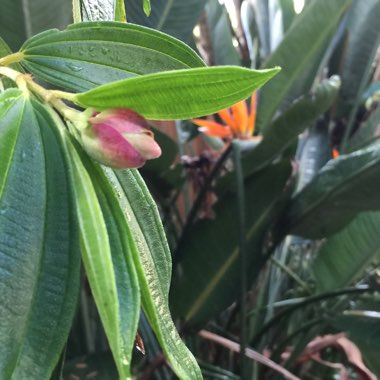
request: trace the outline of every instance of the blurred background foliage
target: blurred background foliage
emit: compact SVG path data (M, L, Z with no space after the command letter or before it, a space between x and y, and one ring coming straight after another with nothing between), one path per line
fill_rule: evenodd
M147 18L139 1L125 0L127 20L171 34L193 47L209 65L238 65L254 68L281 66L282 72L258 93L256 128L254 138L225 140L200 133L192 121L154 122L155 135L163 150L162 157L146 165L141 171L158 203L173 256L173 274L170 299L172 312L184 339L200 362L205 379L376 379L380 374L378 358L380 354L380 233L380 158L379 131L380 67L379 60L380 24L380 2L376 0L225 0L153 0L151 14ZM65 379L116 379L116 373L90 292L84 285L76 318L66 350ZM70 22L71 2L35 0L26 14L19 0L0 14L2 34L12 49L17 49L26 38L49 27L63 27ZM144 317L140 322L140 334L145 347L145 356L136 349L135 372L137 379L173 379L172 374ZM207 120L222 121L211 116Z

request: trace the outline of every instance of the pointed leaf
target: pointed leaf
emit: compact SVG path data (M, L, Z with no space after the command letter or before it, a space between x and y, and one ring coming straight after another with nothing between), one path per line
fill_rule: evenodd
M271 120L274 114L299 76L310 64L315 52L319 50L320 47L324 46L335 30L341 17L347 10L352 0L333 1L325 0L313 0L298 17L291 27L278 47L265 63L265 67L270 67L276 65L280 65L283 69L276 80L272 82L261 92L258 113L258 127L264 129Z
M120 201L139 251L134 258L141 288L142 305L147 318L160 344L174 371L180 379L190 380L203 379L200 370L194 358L182 341L171 318L168 305L168 296L171 273L171 257L157 208L137 170L126 170L113 173L108 171L108 177L120 195Z
M34 74L53 84L76 91L83 91L98 85L133 76L163 71L201 67L205 65L201 59L193 50L183 43L169 36L154 30L135 25L112 22L89 22L71 25L65 31L51 30L40 34L28 40L22 48L25 57L23 63L26 68Z
M55 133L55 126L42 105L23 97L19 90L8 90L0 96L0 274L0 377L4 379L49 379L59 359L68 335L76 305L79 286L79 270L80 266L79 241L74 215L73 201L60 142Z
M338 231L346 225L361 211L375 210L380 209L380 202L378 194L380 163L380 144L374 144L368 148L347 155L343 155L336 159L328 162L311 182L300 192L294 198L288 210L285 218L281 224L288 232L310 238L319 238L327 236Z
M84 154L80 147L71 141L63 126L61 132L71 176L71 181L76 201L76 209L81 238L82 257L86 272L115 361L121 378L130 378L131 355L137 326L139 311L139 291L134 267L129 258L129 242L122 225L119 220L121 212L114 195L106 181L98 178L99 174L94 173L93 163Z
M126 107L134 110L149 119L187 119L210 114L227 107L250 96L252 92L264 84L278 72L279 68L259 71L230 66L223 67L213 67L173 71L147 75L114 82L74 96L73 100L82 106L102 109L114 107Z
M380 212L366 212L360 214L346 227L338 233L332 236L324 242L312 267L314 275L316 279L318 289L322 291L327 291L350 285L364 276L366 270L371 262L377 262L380 258L380 239L379 235L380 221Z

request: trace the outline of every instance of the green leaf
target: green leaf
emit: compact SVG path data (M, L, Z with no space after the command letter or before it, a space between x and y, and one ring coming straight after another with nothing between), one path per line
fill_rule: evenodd
M150 29L135 25L113 22L90 22L71 25L65 31L51 30L40 34L28 40L22 48L25 57L22 63L30 71L34 74L53 84L76 91L83 91L94 87L98 85L134 76L164 71L201 67L205 65L201 59L193 50L183 43L167 35Z
M340 74L342 81L341 92L340 90L337 106L337 110L338 116L346 116L350 113L351 109L357 107L372 72L375 55L380 42L380 26L378 22L380 15L380 3L376 0L368 0L364 2L358 1L354 2L348 14L347 27L348 31L348 42L345 48L344 62L340 65L342 69Z
M191 226L183 237L176 253L179 258L178 269L175 273L170 299L174 314L182 319L188 326L198 326L217 315L235 301L240 289L239 240L239 232L237 224L238 216L236 201L236 193L230 192L220 199L215 208L216 217L212 220L201 220ZM286 182L290 174L290 164L284 161L267 168L246 180L245 186L246 204L250 211L246 213L248 264L247 272L250 284L254 281L265 260L262 250L263 238L274 217L279 211L279 201Z
M132 0L127 0L125 1L128 12L128 21L134 23L146 26L164 32L177 38L187 43L191 43L192 39L192 32L198 20L205 5L205 0L155 0L151 2L151 11L149 17L146 17L146 13L142 9L140 1Z
M337 232L351 221L359 212L380 209L380 203L378 193L380 162L380 144L374 144L368 148L347 155L343 155L334 160L330 160L321 170L318 174L303 190L296 194L290 205L286 215L281 224L286 227L286 232L310 238L322 238Z
M133 250L124 217L118 203L117 198L98 166L89 159L77 145L71 141L65 129L61 127L61 132L71 176L71 182L76 202L76 209L81 238L82 258L96 304L121 378L130 378L130 365L133 345L137 327L140 305L138 281L129 251Z
M119 0L80 0L81 17L82 21L118 21L125 22L126 20L125 15L124 2Z
M380 120L380 107L377 107L375 111L373 111L369 118L364 122L360 126L360 127L356 132L351 138L348 143L346 150L348 153L365 147L369 145L379 138L380 132L379 128Z
M224 5L221 5L218 0L208 0L205 9L209 34L209 38L212 46L209 52L212 58L212 65L240 65L240 59L237 51L233 45L233 37L230 25L229 17Z
M143 8L146 15L147 16L149 16L151 11L151 7L150 0L143 0Z
M257 125L264 130L267 125L271 120L274 114L285 98L288 92L307 67L311 65L316 51L323 47L335 31L339 21L353 0L329 1L331 0L313 0L297 18L294 22L281 43L278 47L265 63L265 67L270 67L276 65L282 66L282 70L278 77L261 91L258 113Z
M297 139L298 135L308 127L331 106L337 94L340 85L340 81L338 77L334 76L320 84L312 94L304 96L296 101L290 108L271 123L265 131L262 142L247 155L244 159L244 171L245 175L250 174L269 164L274 158L280 154L287 148Z
M227 107L251 95L253 91L260 87L276 74L280 69L276 68L259 71L230 66L223 67L212 67L173 71L147 75L114 82L74 96L72 100L85 107L93 107L100 109L115 107L126 107L134 110L149 119L186 119L210 114Z
M370 263L380 259L380 238L378 233L380 226L380 212L366 212L360 214L346 227L338 233L332 236L324 242L320 249L312 267L313 273L316 280L317 286L320 291L328 291L353 284L355 280L362 278Z
M200 370L194 358L180 338L170 315L168 304L168 296L171 274L171 258L165 235L157 208L137 170L117 171L114 174L108 169L107 175L120 197L120 204L124 211L137 246L139 253L134 255L135 264L138 274L141 289L142 305L148 320L160 344L174 371L180 379L196 380L202 378Z
M18 49L26 39L40 32L53 27L64 28L71 22L71 1L51 0L52 1L41 0L2 0L1 4L0 21L0 35L9 45L14 52Z
M73 201L60 142L56 134L56 127L42 105L23 97L18 90L8 90L0 96L0 271L1 275L0 292L1 296L0 311L0 377L4 379L49 379L59 359L67 338L76 306L79 287L79 271L80 267L79 238L76 226Z

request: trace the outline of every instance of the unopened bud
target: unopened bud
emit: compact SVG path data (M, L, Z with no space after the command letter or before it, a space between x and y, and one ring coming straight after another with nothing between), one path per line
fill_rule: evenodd
M88 126L80 131L82 145L85 151L94 159L102 164L116 169L129 168L137 168L143 166L146 160L157 158L161 155L161 150L154 138L153 132L148 127L147 121L139 114L129 109L120 108L116 108L93 114L94 115L88 119Z

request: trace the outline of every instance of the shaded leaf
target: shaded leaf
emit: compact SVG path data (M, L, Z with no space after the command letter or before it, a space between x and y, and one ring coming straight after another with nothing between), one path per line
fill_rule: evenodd
M215 208L216 219L212 220L201 220L191 226L182 239L176 253L180 259L173 283L171 294L171 305L176 316L182 318L188 326L198 326L219 313L231 304L237 297L240 287L239 243L238 218L235 193L227 193L223 198L219 200ZM266 169L247 179L245 184L246 204L249 211L246 215L247 234L248 266L247 271L250 283L254 281L264 262L262 247L264 235L279 209L279 200L290 173L290 163L282 162Z
M2 0L1 4L0 21L0 36L8 43L12 50L18 50L25 40L38 33L54 27L63 28L67 26L71 21L71 1L52 0L50 1L40 0Z
M76 91L83 91L98 85L134 76L163 71L201 67L205 65L199 56L190 48L183 43L165 34L136 25L113 22L93 22L70 25L65 31L52 30L42 33L27 41L22 48L24 55L23 65L34 74L53 84Z
M56 134L55 126L43 106L22 96L19 90L8 90L0 96L0 271L1 275L0 288L0 377L4 379L49 379L59 359L68 335L76 305L79 286L79 270L80 266L79 239L76 226L73 200L60 142Z
M146 316L160 344L174 371L179 378L192 380L203 379L200 370L194 358L182 341L171 318L168 305L168 296L171 274L171 258L165 235L157 208L137 170L127 170L125 171L116 171L114 175L111 171L107 171L108 178L120 195L120 204L124 211L137 246L138 254L134 254L135 265L137 270L141 289L142 305Z
M218 0L208 0L205 9L209 34L212 46L212 51L210 52L213 61L213 65L240 65L240 61L239 56L233 44L233 37L230 26L229 16L224 6L220 4Z
M124 107L131 108L149 119L163 120L172 119L186 119L210 114L227 107L251 95L253 91L263 85L278 72L279 68L259 71L230 66L224 66L172 71L142 76L119 81L101 86L86 92L75 95L72 100L82 106L102 109L114 107Z
M281 104L297 79L312 62L315 56L315 52L324 46L336 29L339 21L350 5L352 0L345 0L334 2L327 0L313 0L297 18L288 31L281 43L265 63L265 67L270 67L275 65L279 65L283 68L277 79L273 81L261 92L258 110L258 118L257 123L258 127L264 129L271 120L275 112Z
M368 82L372 69L373 61L380 42L380 27L378 20L380 17L380 3L376 0L368 0L364 2L360 1L354 1L349 13L347 22L348 42L345 50L344 61L340 75L342 80L342 84L337 103L337 110L338 116L343 116L349 114L352 108L358 105L365 88Z
M327 236L337 232L351 221L358 212L379 209L380 203L378 196L378 187L380 164L380 144L374 144L368 148L347 155L343 155L334 160L330 160L307 186L295 196L282 223L282 229L294 234L310 238L318 238Z
M380 239L379 235L380 221L380 212L366 212L358 215L347 227L324 242L312 267L313 272L319 290L324 291L332 290L350 285L356 280L362 278L369 264L374 261L380 259Z
M377 107L376 109L370 116L360 127L357 131L351 138L348 143L346 151L348 152L352 152L359 149L364 148L372 143L380 137L380 107Z
M291 143L295 141L300 133L309 126L331 106L337 94L340 84L339 78L334 76L320 84L312 94L303 97L297 100L290 108L271 123L264 132L264 137L261 143L248 154L244 159L244 171L246 175L258 170L267 165L277 156L290 146Z
M205 0L155 0L151 2L151 11L149 17L147 17L141 6L141 2L133 0L125 0L127 11L128 21L134 23L150 27L154 29L162 31L179 39L187 43L190 43L192 39L192 32L197 21L205 5Z

